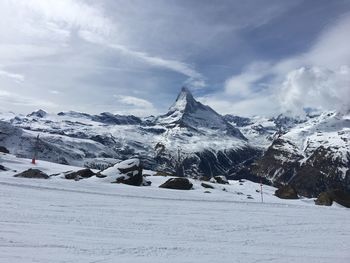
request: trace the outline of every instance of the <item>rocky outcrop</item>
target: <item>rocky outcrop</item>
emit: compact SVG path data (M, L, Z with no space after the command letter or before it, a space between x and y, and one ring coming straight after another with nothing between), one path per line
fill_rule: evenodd
M108 169L113 172L113 169L116 173L115 167L116 168L121 175L117 176L115 183L119 183L124 184L135 186L147 186L152 185L150 181L145 179L142 172L143 170L139 159L131 159L119 163L114 166L114 167Z
M158 187L163 188L164 188L180 190L188 190L192 189L193 185L187 178L172 178L168 180L167 181Z
M275 191L275 196L276 196L282 199L298 199L298 195L296 190L293 186L289 185L286 185L279 188L279 189Z
M265 178L270 181L273 185L278 186L287 183L295 175L297 170L299 167L299 162L303 157L302 153L298 151L296 146L291 142L286 140L280 139L276 139L272 144L267 150L261 159L259 159L256 163L252 164L251 169L251 173L259 177Z
M339 168L348 166L348 170L350 165L345 163L344 163L333 149L321 146L316 149L308 159L301 166L297 171L296 175L292 179L290 182L298 191L302 195L308 197L317 197L320 193L328 190L329 189L344 189L350 186L350 175L348 174L344 175L342 171Z
M9 153L10 153L8 149L6 147L2 146L0 146L0 152L8 154Z
M333 204L333 199L329 193L327 192L322 192L315 201L316 206L317 205L330 206Z
M213 181L219 184L229 184L229 183L226 177L222 175L218 176L214 176L211 181Z
M333 202L335 202L345 207L350 208L350 192L339 189L333 189L335 190L331 190L324 192L322 192L315 201L315 204L318 205L323 205L328 206L332 205Z
M65 178L71 180L78 180L86 178L89 178L95 175L95 173L89 169L82 169L82 170L71 172L69 172L65 174Z
M14 177L28 178L35 179L48 179L49 177L50 176L38 169L33 169L31 168L21 173L14 175Z

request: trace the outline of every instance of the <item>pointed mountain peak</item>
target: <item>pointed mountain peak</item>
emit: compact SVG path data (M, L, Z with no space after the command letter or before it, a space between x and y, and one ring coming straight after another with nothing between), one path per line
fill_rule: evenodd
M188 110L193 109L198 103L194 98L192 94L188 88L183 86L174 104L170 107L169 111L177 111L184 112Z

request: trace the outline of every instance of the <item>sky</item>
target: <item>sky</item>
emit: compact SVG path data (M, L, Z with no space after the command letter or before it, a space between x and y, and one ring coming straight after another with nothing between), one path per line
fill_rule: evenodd
M286 112L296 115L303 114L305 108L348 111L350 107L350 0L297 0L291 1L269 0L248 0L244 1L222 0L127 0L0 0L0 110L27 113L40 108L50 112L55 112L72 110L90 113L110 112L118 114L130 114L145 116L165 113L174 101L182 86L187 86L196 98L222 114L233 114L242 116L261 115L269 116Z

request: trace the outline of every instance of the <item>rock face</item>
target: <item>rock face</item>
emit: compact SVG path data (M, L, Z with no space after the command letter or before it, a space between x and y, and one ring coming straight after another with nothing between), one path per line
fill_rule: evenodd
M221 175L222 176L214 176L213 179L214 179L216 183L221 184L229 184L229 183L226 177Z
M322 146L320 146L311 154L307 161L302 164L295 175L290 182L298 191L302 195L308 197L316 197L319 193L332 189L345 188L350 186L350 179L349 170L345 176L339 168L344 167L350 165L350 158L348 164L344 164L343 160L339 157L335 151L330 148L326 148Z
M0 146L0 152L5 153L7 153L8 155L9 151L6 147L2 146Z
M333 200L331 196L328 192L322 192L315 201L316 206L317 205L330 206L333 204Z
M143 180L142 171L141 173L137 172L136 174L131 173L127 175L123 175L119 176L116 180L116 183L120 183L130 185L137 186L141 186L143 182Z
M71 180L78 180L91 177L95 175L95 173L89 169L83 169L78 171L72 172L70 172L65 174L65 178Z
M298 152L297 148L292 142L285 140L280 139L276 139L272 144L267 150L261 159L254 163L251 168L251 172L258 177L264 178L268 180L276 186L286 183L294 176L299 164L298 162L303 158L302 153Z
M337 202L339 204L348 208L350 208L350 193L349 191L345 191L340 189L336 189L331 191L331 195L333 199L333 201Z
M294 187L290 185L280 187L278 190L275 191L275 196L276 196L282 199L298 199L298 195Z
M326 192L322 192L315 201L315 204L318 205L323 205L328 206L332 205L333 202L335 202L345 207L350 208L350 192L345 191L340 189L333 189L335 190L330 190Z
M21 173L14 175L14 177L30 178L37 179L47 179L50 177L39 169L33 169L31 168Z
M167 181L158 187L163 188L164 188L180 190L188 190L192 189L193 185L187 178L172 178L168 180Z
M7 171L7 168L2 165L0 165L0 171Z

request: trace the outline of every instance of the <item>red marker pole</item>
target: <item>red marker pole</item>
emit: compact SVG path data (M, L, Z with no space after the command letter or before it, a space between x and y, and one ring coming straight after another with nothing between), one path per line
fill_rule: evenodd
M34 148L34 154L32 160L32 162L31 163L35 165L36 163L36 157L38 152L39 140L39 135L38 133L36 140Z
M262 179L260 182L260 186L261 190L260 188L261 197L261 201L263 204L263 192Z

